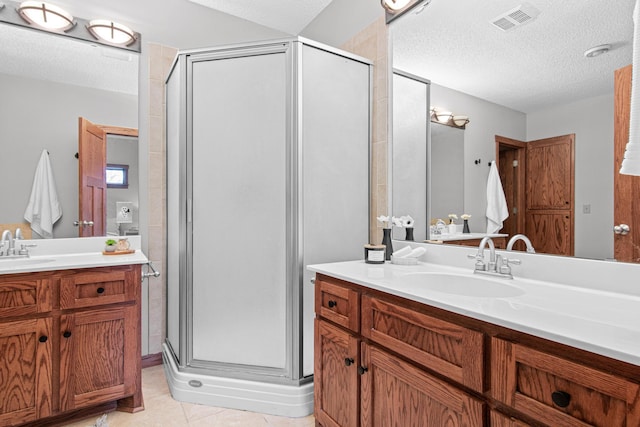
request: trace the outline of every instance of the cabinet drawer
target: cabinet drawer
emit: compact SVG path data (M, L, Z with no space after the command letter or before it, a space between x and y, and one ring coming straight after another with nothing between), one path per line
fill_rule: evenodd
M52 290L51 279L8 278L3 278L0 282L0 316L4 317L15 316L19 316L49 312L52 308Z
M640 403L639 385L628 380L549 354L497 338L492 338L491 375L491 393L494 398L547 425L557 427L572 426L623 426L627 427L640 425Z
M136 300L139 283L135 279L135 272L131 269L124 269L122 270L100 271L93 271L74 274L61 279L60 290L60 308L66 309L102 305Z
M362 295L362 335L420 364L476 391L483 392L483 334L463 327L441 320L411 309L367 295Z
M359 296L358 292L341 285L337 282L331 281L323 277L316 279L315 285L315 310L316 314L355 332L359 332L360 317Z

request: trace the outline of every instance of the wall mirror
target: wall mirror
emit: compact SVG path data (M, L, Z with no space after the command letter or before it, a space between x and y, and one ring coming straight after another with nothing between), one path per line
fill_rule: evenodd
M77 237L80 231L73 224L79 217L78 186L78 160L74 157L78 150L78 117L86 117L95 123L130 128L138 128L138 54L8 24L0 23L0 89L3 99L0 105L0 139L2 146L3 165L0 169L0 223L24 223L23 215L29 199L35 170L43 148L48 150L58 195L63 211L62 217L54 225L54 237ZM125 196L137 209L137 144L119 139L115 146L126 145L127 160L113 162L129 164L129 177L136 176L136 185L129 188L136 191L135 198L131 193ZM113 203L108 203L107 212L115 213L117 201L122 197L121 193ZM117 229L114 219L104 218L109 225L107 233ZM128 230L136 226L132 224L121 226Z
M463 177L463 210L472 216L470 223L472 233L485 231L486 185L489 170L488 163L496 158L496 135L525 142L575 133L574 250L574 256L596 259L613 259L613 124L614 120L613 99L614 71L632 62L633 0L617 1L614 8L607 0L553 2L549 0L534 0L527 3L499 0L489 4L468 0L453 2L434 0L421 13L410 12L393 22L389 27L392 46L394 69L429 81L430 105L469 116L471 121L464 130ZM403 161L396 149L396 123L408 98L393 78L393 157L392 208L395 215L417 212L418 207L402 208L413 195L422 199L422 190L408 191L402 180L397 181L396 163ZM433 178L425 190L429 197L449 184ZM585 51L597 45L609 45L609 51L599 56L585 57ZM448 161L431 154L426 169ZM423 171L417 171L418 175L402 179L414 182L425 182ZM416 221L416 227L426 227L432 206L427 207L423 222ZM528 16L525 23L517 23L511 18L522 13ZM423 236L426 232L416 229L417 234Z

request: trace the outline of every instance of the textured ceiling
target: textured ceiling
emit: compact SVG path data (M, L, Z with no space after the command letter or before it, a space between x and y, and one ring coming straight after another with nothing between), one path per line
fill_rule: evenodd
M298 34L326 7L333 1L331 0L209 0L189 0L189 1L235 16L275 29L294 35Z
M613 92L613 70L631 63L633 26L632 15L635 0L564 0L528 0L541 12L537 19L507 32L495 28L491 23L492 19L524 2L511 0L493 0L489 2L474 0L435 0L420 14L411 13L402 17L391 26L394 67L429 79L434 83L476 96L526 113L540 110L554 104L567 102ZM608 54L586 59L583 54L588 48L605 43L613 45L613 49Z

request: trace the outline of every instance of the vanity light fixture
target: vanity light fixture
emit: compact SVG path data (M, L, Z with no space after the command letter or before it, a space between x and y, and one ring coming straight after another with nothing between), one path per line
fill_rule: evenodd
M48 3L36 1L23 1L17 8L18 12L23 19L30 24L45 30L50 31L64 32L70 29L75 25L73 16L61 8L57 6Z
M87 28L91 33L95 37L110 44L122 46L128 46L136 40L134 31L124 25L109 20L99 19L91 20L87 26Z
M430 110L430 120L434 122L457 128L465 129L466 125L470 122L468 116L462 115L454 115L452 112L443 110L437 107L432 107Z
M420 8L420 13L432 0L381 0L381 4L385 10L386 24L388 24L395 19L422 4L422 8Z
M407 6L411 1L412 0L381 0L382 6L386 9L395 12L400 10Z

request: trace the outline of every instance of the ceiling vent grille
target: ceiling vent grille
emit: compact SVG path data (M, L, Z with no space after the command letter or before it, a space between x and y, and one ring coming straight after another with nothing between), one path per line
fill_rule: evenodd
M491 20L491 23L496 27L503 31L507 31L530 22L534 20L541 12L529 3L524 3L519 6L502 14Z

